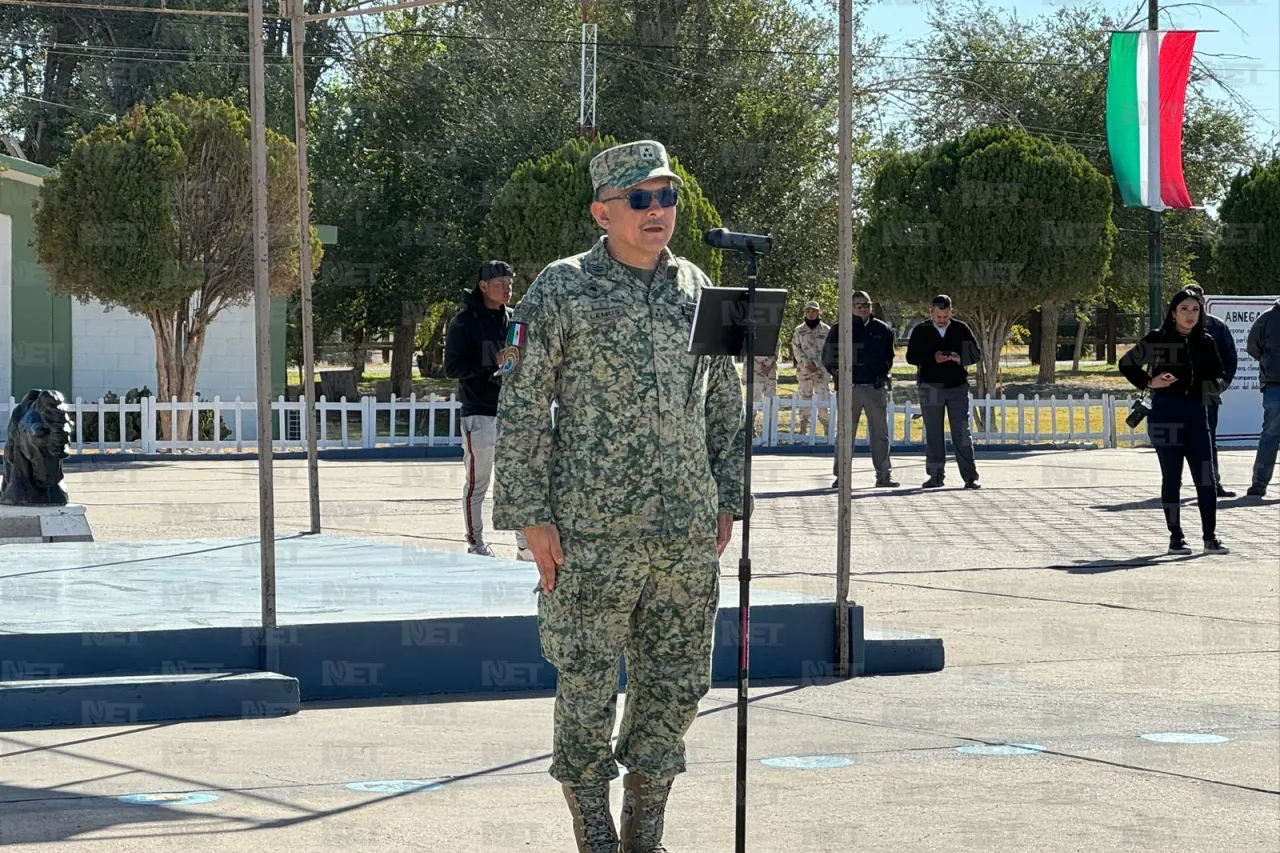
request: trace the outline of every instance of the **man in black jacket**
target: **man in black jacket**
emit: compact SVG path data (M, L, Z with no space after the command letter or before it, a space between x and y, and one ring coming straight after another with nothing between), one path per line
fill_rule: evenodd
M484 538L482 507L492 476L496 444L496 418L501 382L500 370L506 348L511 309L507 306L512 294L513 268L504 261L487 261L481 267L476 288L463 292L462 305L446 331L444 368L447 377L458 380L465 471L464 514L468 552L485 556L496 556ZM531 560L523 535L517 532L517 557L523 560Z
M1233 381L1238 365L1238 353L1231 331L1222 319L1205 311L1205 330L1214 341L1225 371L1225 376L1222 388L1211 396L1208 407L1208 414L1216 492L1219 498L1235 497L1235 493L1227 490L1222 486L1221 475L1218 458L1217 433L1222 394ZM1203 307L1204 298L1203 289L1197 285L1188 285L1186 289L1191 291L1199 297Z
M980 353L978 342L967 325L952 318L952 302L947 295L938 295L932 302L930 320L917 325L910 334L906 358L909 363L917 367L917 379L926 444L926 470L930 478L923 484L923 488L938 488L944 486L945 460L944 415L949 424L957 464L967 489L978 489L980 485L969 432L969 391L967 367L977 363Z
M1263 416L1259 442L1256 453L1251 485L1246 494L1255 497L1264 497L1274 472L1277 451L1280 446L1280 298L1274 305L1257 317L1248 335L1246 348L1249 356L1259 362L1259 380L1263 398Z
M867 416L867 429L876 476L876 487L898 487L891 475L887 412L891 391L890 373L895 356L895 335L888 324L871 316L872 300L866 292L859 290L852 294L853 322L851 332L853 351L852 358L853 386L850 392L852 408L851 429L855 437L864 408ZM845 390L840 387L839 366L839 322L829 329L822 355L824 367L834 377L838 395ZM839 488L838 478L832 488Z

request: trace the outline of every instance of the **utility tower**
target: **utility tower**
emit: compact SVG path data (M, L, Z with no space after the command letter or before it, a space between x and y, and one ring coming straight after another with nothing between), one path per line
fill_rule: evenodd
M599 0L581 0L582 29L581 42L580 120L579 127L579 136L588 140L595 140L597 133L596 107L597 55L599 16Z

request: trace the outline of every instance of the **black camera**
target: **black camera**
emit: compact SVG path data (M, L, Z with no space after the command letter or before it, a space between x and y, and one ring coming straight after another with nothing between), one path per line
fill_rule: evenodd
M1150 410L1143 400L1140 399L1134 402L1126 419L1126 422L1131 429L1136 429L1149 414Z

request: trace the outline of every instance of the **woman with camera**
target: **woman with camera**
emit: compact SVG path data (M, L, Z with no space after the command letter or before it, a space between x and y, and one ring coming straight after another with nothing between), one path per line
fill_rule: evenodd
M1189 466L1197 494L1205 554L1227 554L1228 550L1216 535L1217 499L1207 407L1212 394L1220 389L1226 373L1213 340L1206 331L1204 306L1197 293L1183 289L1172 298L1161 326L1146 335L1118 362L1121 373L1138 389L1150 392L1151 400L1148 418L1148 436L1158 456L1162 475L1161 499L1170 535L1169 554L1190 554L1180 520L1180 492L1184 459Z

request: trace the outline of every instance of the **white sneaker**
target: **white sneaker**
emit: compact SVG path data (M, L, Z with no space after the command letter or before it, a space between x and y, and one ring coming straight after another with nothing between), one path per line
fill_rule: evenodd
M530 562L536 562L535 558L531 550L527 548L522 548L517 550L517 558L519 561Z
M468 553L488 557L496 557L496 554L494 553L489 545L482 543L481 544L468 548Z

